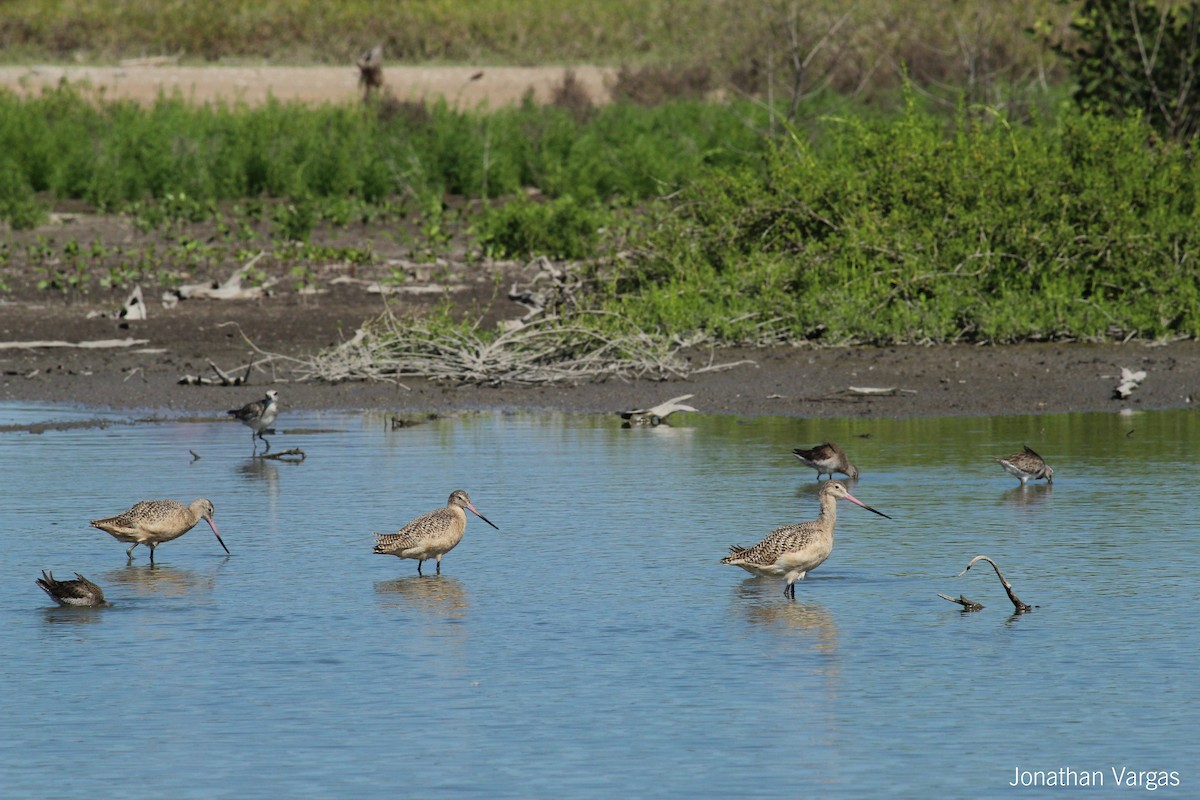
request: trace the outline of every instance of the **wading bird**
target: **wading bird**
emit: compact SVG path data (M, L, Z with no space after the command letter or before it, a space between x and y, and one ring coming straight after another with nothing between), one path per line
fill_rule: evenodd
M60 581L55 579L52 573L42 570L42 578L36 579L36 584L60 605L81 607L100 606L110 605L105 599L101 588L87 579L79 573L75 573L77 580Z
M208 499L197 499L187 506L173 500L156 500L139 502L121 514L91 521L91 525L110 534L119 541L133 543L127 551L127 557L132 561L132 552L138 544L144 544L150 548L150 562L154 562L155 548L161 543L175 539L188 532L202 519L207 522L223 549L229 553L217 530L213 518L215 512L213 504Z
M274 390L267 390L263 399L249 403L238 409L232 409L226 412L251 429L252 433L252 452L256 452L256 437L264 442L265 447L264 453L269 452L270 446L268 441L263 434L275 422L278 411L278 392Z
M839 446L832 442L826 442L811 449L794 449L793 454L804 464L816 470L818 479L824 474L828 474L831 480L836 471L845 475L852 480L857 480L859 476L858 468L849 462L849 458Z
M499 529L474 508L465 490L456 490L450 495L446 506L418 517L396 532L389 534L375 533L377 540L373 552L377 554L393 555L398 557L418 560L418 574L422 575L422 562L429 558L437 558L437 574L440 574L440 563L442 556L454 548L463 538L467 520L465 509L469 510L493 528Z
M1043 478L1049 483L1053 483L1053 469L1047 465L1040 455L1026 445L1022 452L1005 457L995 459L1006 471L1019 479L1022 485L1026 485L1030 479L1039 479Z
M841 481L830 480L822 485L819 493L820 511L818 519L779 528L769 534L761 541L749 548L734 546L730 547L730 555L722 559L722 563L740 567L756 575L770 577L784 577L786 581L784 592L789 598L795 599L795 582L820 565L828 558L833 550L837 499L845 499L876 514L891 519L888 515L873 508L853 497Z

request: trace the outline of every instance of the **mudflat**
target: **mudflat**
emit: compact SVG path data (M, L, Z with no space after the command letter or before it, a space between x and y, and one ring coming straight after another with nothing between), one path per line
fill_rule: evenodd
M840 416L986 415L1189 407L1200 384L1200 345L1196 342L1102 344L1054 343L1001 346L777 347L766 349L695 349L685 353L693 365L736 365L668 381L608 379L567 385L476 386L403 378L403 385L377 382L297 382L293 361L264 357L264 353L302 359L350 338L362 324L390 308L399 314L428 299L382 298L358 285L337 285L314 297L283 290L255 300L185 300L170 308L147 296L148 319L130 322L116 317L114 303L49 300L43 295L0 299L0 400L56 402L182 413L219 413L255 398L269 387L279 390L284 408L381 409L403 413L479 409L552 409L583 412L613 412L652 405L683 393L695 395L689 402L702 412L743 415ZM243 375L251 364L245 386L180 384L185 375L217 378L213 365L230 375ZM1125 400L1114 396L1123 367L1147 375ZM503 298L491 299L494 317L521 318L526 309ZM474 305L484 289L481 281L476 292L461 292L456 301Z

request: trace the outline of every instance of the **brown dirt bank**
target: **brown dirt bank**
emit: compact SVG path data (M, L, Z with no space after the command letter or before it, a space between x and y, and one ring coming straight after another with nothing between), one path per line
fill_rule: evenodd
M355 287L338 286L325 295L306 299L289 292L254 301L186 300L170 311L148 297L149 320L132 322L86 316L98 306L33 299L0 302L0 401L51 401L117 408L166 410L176 413L217 413L250 400L269 385L280 390L285 408L380 409L401 413L497 408L555 409L584 412L611 412L653 404L679 394L695 393L691 403L704 412L745 415L836 416L894 416L1004 414L1188 407L1200 384L1200 343L1188 341L1156 346L1139 345L1038 344L995 347L978 346L806 348L691 353L698 363L754 360L753 364L670 382L613 380L570 386L512 387L447 386L420 380L406 380L408 390L381 383L292 383L286 364L255 368L246 387L179 385L182 375L212 375L208 360L230 373L258 358L239 332L268 352L300 356L351 337L360 324L383 310L382 300ZM125 348L15 347L11 343L41 340L78 341L131 338L148 341ZM1121 367L1146 370L1146 379L1127 401L1112 398ZM849 387L895 387L893 396L858 397L848 394ZM524 310L511 303L514 318Z

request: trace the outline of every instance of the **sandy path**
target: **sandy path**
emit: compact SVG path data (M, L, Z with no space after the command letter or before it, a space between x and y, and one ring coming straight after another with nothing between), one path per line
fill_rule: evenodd
M64 80L101 89L106 97L151 102L161 93L179 94L198 103L239 101L257 105L272 96L280 100L313 103L342 103L359 98L358 69L352 65L341 67L235 67L209 66L199 67L130 63L115 67L38 65L0 68L0 85L20 94L37 93ZM414 100L441 97L458 106L472 108L484 103L493 108L518 102L529 89L540 103L546 101L567 70L561 67L427 67L384 65L385 86L397 97ZM614 74L613 70L584 66L571 68L580 83L597 103L608 99L606 84Z

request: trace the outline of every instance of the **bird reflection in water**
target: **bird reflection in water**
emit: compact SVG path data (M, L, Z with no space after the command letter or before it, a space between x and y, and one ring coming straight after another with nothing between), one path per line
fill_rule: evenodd
M375 582L375 590L385 608L417 609L423 612L437 614L449 619L462 619L470 605L464 584L454 577L444 576L411 576Z
M761 584L771 579L761 578L748 578L736 587L736 600L733 606L741 611L747 621L755 625L766 626L779 631L811 638L816 651L826 654L836 654L838 643L838 632L834 617L825 606L812 602L781 603L765 602Z
M130 593L141 596L154 596L183 597L198 591L211 592L215 582L215 571L226 561L222 559L211 574L201 575L191 570L160 564L131 565L109 572L104 576L106 581L129 590L126 594Z
M1043 484L1023 484L1006 491L1002 496L1003 502L1007 505L1018 507L1038 505L1048 500L1053 490L1053 483Z

